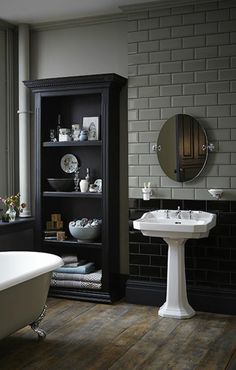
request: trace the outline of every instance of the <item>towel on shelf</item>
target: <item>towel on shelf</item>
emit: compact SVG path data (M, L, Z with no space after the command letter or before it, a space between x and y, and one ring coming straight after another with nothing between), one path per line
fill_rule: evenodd
M89 262L85 264L80 266L72 267L66 267L64 266L56 269L55 272L66 273L72 273L87 274L95 271L95 265L93 262Z
M100 283L99 283L80 281L62 280L52 279L50 285L52 287L68 288L91 289L101 289L102 284Z
M87 262L86 260L78 260L80 261L64 264L63 268L64 267L66 268L69 267L76 267L85 265Z
M101 283L102 275L102 270L98 270L96 271L91 273L85 274L73 273L69 273L53 272L52 275L52 279L61 280L81 281L82 281L98 283Z
M72 262L74 263L67 263L62 266L64 267L77 267L78 265L78 263L76 262Z
M65 265L73 263L78 263L78 259L77 255L62 255L61 257Z

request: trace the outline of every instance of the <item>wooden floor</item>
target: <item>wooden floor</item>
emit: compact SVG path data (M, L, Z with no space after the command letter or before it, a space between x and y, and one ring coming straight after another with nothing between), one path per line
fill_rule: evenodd
M198 313L194 318L187 320L182 320L162 318L157 315L157 308L146 306L128 304L124 302L119 302L113 305L97 304L87 302L49 298L47 315L40 326L47 331L47 338L43 341L38 341L34 332L28 327L0 341L0 370L7 370L83 370L87 369L94 370L127 370L132 369L153 370L190 370L194 369L209 370L236 370L236 316L231 316L202 313Z

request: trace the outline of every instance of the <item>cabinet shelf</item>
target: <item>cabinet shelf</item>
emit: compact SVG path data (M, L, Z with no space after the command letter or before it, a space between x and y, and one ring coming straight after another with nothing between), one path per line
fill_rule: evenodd
M43 147L49 147L53 148L64 147L89 147L100 146L102 145L102 141L100 140L88 140L86 141L75 141L51 142L43 142Z
M101 249L102 245L102 243L100 242L89 242L91 243L82 242L84 243L78 242L75 240L69 239L64 241L52 240L43 240L43 245L46 246L54 246L61 247L65 246L69 247L88 248L92 248Z
M57 288L53 288L51 287L49 291L49 296L61 298L65 298L78 299L83 301L87 301L103 303L112 303L113 300L120 297L116 297L112 296L109 292L107 292L100 290L77 290L70 288L72 289L66 288L68 289Z
M79 198L92 198L90 199L97 198L102 198L102 193L98 193L88 192L84 193L78 192L62 192L48 191L44 191L43 193L43 197L62 197Z

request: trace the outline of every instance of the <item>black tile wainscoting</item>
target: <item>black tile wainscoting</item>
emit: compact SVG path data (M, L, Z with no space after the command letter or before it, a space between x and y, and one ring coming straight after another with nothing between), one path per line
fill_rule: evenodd
M139 230L133 229L132 220L139 218L143 213L151 210L164 209L177 209L178 205L183 210L199 210L211 212L217 214L217 226L211 230L208 238L196 239L190 239L186 242L185 255L187 288L189 301L195 310L229 314L236 314L236 201L220 201L176 200L163 200L155 199L148 201L144 201L141 199L129 199L129 222L130 226L129 235L129 277L126 288L126 298L128 302L159 306L164 303L166 291L167 259L167 244L160 238L155 238L143 236Z
M34 238L35 220L32 216L28 218L18 218L13 222L4 222L0 221L0 252L3 251L34 251Z

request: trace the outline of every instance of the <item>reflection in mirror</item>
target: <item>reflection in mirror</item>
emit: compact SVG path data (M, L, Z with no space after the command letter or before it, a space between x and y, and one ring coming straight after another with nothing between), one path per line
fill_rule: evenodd
M172 117L165 122L160 132L157 142L157 154L160 165L162 169L168 177L176 181L181 182L189 181L198 176L204 167L206 162L208 153L207 146L207 137L204 129L200 126L199 122L189 115L179 114Z

